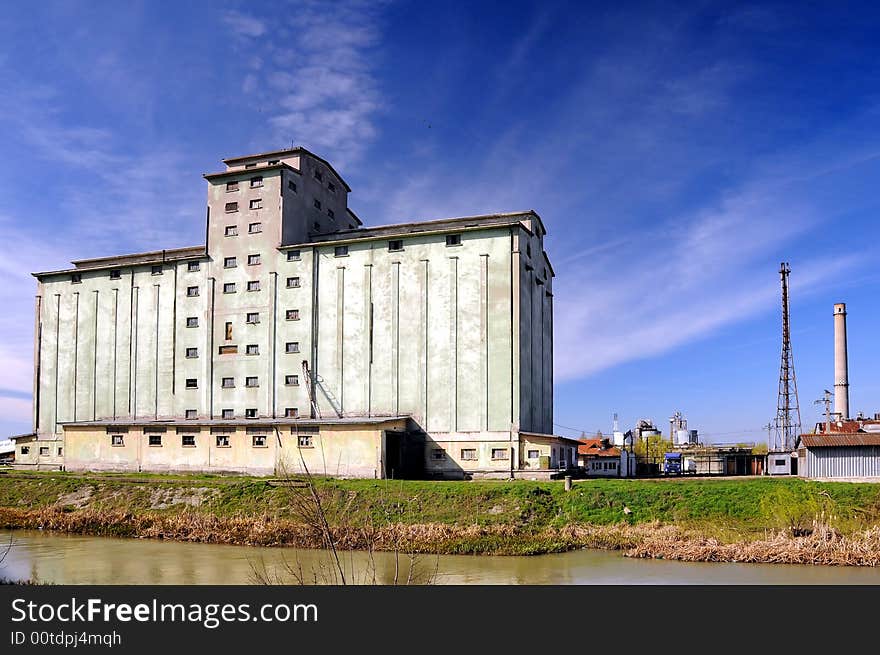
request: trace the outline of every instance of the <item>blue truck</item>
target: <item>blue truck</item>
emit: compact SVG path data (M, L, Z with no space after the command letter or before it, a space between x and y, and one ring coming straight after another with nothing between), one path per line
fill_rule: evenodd
M673 474L677 475L681 475L682 471L682 454L674 452L666 452L664 458L664 468L663 470L665 475L669 475Z

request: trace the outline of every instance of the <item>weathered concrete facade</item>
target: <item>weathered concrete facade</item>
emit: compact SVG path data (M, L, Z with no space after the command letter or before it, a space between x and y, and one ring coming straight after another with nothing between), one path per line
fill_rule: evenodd
M129 446L87 447L88 439L100 439L93 422L105 421L134 430L145 421L160 421L174 429L219 420L285 421L289 428L305 420L409 417L404 431L420 442L425 473L454 476L467 471L514 471L533 466L522 451L520 432L553 437L552 316L552 268L543 247L544 226L534 211L365 228L347 205L348 186L330 164L302 148L225 160L226 170L204 176L208 183L206 245L76 262L69 270L37 273L34 427L38 442L53 442L49 458L33 464L100 468L107 463L148 466L149 470L215 468L180 447L153 446L135 460ZM259 473L278 466L279 460L244 443L231 469ZM350 466L347 475L383 475L384 467L371 459L362 466Z

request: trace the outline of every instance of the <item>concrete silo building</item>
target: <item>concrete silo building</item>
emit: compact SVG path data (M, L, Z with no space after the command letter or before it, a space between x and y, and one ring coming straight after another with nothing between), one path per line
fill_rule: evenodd
M225 170L205 175L208 185L206 243L198 246L73 262L72 269L37 273L33 434L17 438L16 464L44 468L151 471L231 471L260 474L307 469L318 474L369 477L507 475L536 470L545 455L552 469L574 462L577 442L553 434L552 268L543 247L544 226L535 211L488 215L366 228L346 204L350 188L328 162L302 148L224 159Z

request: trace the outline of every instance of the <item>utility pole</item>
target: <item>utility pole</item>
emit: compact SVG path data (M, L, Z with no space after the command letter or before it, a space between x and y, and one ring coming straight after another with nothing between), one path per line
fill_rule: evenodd
M814 404L824 404L825 406L826 425L825 432L826 435L830 434L831 430L831 400L832 392L826 389L823 397L824 398L814 401Z
M791 342L790 323L789 290L789 275L791 271L788 262L782 262L779 271L781 277L782 293L782 348L778 392L776 424L776 440L773 450L789 452L797 447L801 428L801 421Z
M768 436L767 440L768 450L770 449L773 443L772 439L772 435L774 428L774 421L771 420L767 425L763 426L763 429L767 430Z

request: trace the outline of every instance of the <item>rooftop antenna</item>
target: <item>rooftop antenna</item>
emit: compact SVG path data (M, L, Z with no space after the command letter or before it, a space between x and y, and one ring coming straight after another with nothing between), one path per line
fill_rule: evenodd
M782 348L778 392L776 423L776 438L773 450L782 451L791 451L799 445L801 422L791 341L790 326L789 283L790 265L786 262L781 262L780 271L782 290Z
M824 398L814 401L814 404L825 404L826 427L825 430L826 435L831 433L831 402L832 392L826 389L823 397Z

